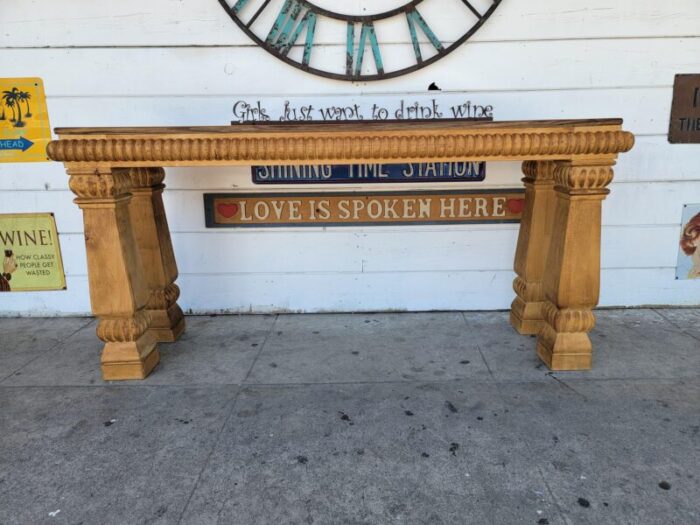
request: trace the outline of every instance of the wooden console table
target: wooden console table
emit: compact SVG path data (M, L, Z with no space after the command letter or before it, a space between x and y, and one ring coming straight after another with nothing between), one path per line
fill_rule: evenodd
M105 343L101 361L104 380L144 379L159 361L157 342L175 341L184 330L184 316L178 305L177 269L162 199L164 167L175 166L326 164L449 161L523 161L526 200L515 259L515 298L511 311L511 323L521 334L538 334L537 354L553 370L590 369L592 350L588 333L596 324L592 310L599 301L601 225L601 204L608 192L617 155L633 148L634 136L622 130L622 120L590 120L505 122L462 122L458 121L261 124L226 127L122 128L57 128L59 139L48 144L49 158L65 163L76 204L83 210L92 311L98 318L97 336Z

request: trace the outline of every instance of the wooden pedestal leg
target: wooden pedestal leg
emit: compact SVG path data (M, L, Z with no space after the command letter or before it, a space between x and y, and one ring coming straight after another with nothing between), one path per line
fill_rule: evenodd
M127 172L96 169L69 169L70 188L77 196L75 202L83 211L91 303L93 312L99 319L97 335L105 344L101 359L103 379L108 380L144 379L160 360L154 336L149 330L151 319L146 307L149 297L149 292L143 269L141 258L133 233L129 210L130 192L130 180Z
M151 331L158 342L171 342L177 340L184 330L185 324L183 313L177 303L180 291L175 283L178 273L162 198L164 174L163 168L133 168L128 171L133 196L129 205L134 234L144 267L145 276L150 292L150 298L147 307L152 320Z
M544 323L538 338L537 352L540 358L553 370L590 370L592 358L592 347L588 334L595 324L595 319L592 309L598 305L600 282L601 211L603 201L609 192L606 188L613 178L613 161L605 159L598 162L558 162L555 171L555 186L556 202L552 235L544 282L545 303L543 311Z
M544 294L542 281L550 242L555 199L554 194L554 163L528 161L523 164L525 191L525 204L518 241L514 266L517 276L512 285L517 295L511 306L510 322L520 334L537 335L543 323Z

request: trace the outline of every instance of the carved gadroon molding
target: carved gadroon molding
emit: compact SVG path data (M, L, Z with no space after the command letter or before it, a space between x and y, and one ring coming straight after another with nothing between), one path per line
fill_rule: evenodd
M133 189L141 189L145 188L152 189L157 189L163 186L163 182L165 177L165 170L161 168L152 168L136 167L128 170L128 175Z
M522 181L527 184L543 183L548 184L552 184L554 180L554 175L556 164L551 161L525 161L522 166L522 170L525 176Z
M557 163L554 173L555 182L557 186L563 187L572 190L603 190L612 182L614 174L612 166L608 165L602 166L576 166L569 163Z
M529 282L517 275L513 282L513 289L519 298L526 302L536 302L540 300L542 288L542 282Z
M97 334L100 339L105 342L130 342L138 340L148 329L151 323L151 318L149 314L146 310L139 310L134 313L133 317L123 318L100 318L97 328Z
M100 171L75 173L70 171L69 188L77 197L85 199L115 199L129 193L131 187L131 183L127 172L115 170L111 172L102 172Z
M634 142L633 134L622 131L509 131L497 133L477 132L468 129L461 133L457 131L426 133L368 131L364 134L335 132L331 133L309 133L302 136L291 136L287 133L276 136L234 133L215 138L160 138L141 135L133 138L67 138L51 142L47 148L50 159L70 163L137 164L150 163L167 166L173 163L224 163L237 164L271 162L283 163L373 161L400 161L480 159L544 159L563 160L576 157L614 155L632 149Z
M545 301L543 308L543 316L546 323L558 333L569 332L567 333L587 332L591 331L595 326L595 316L590 308L578 309L560 309L549 301Z
M152 290L147 307L152 310L166 310L175 304L180 295L180 289L176 284L172 283L162 289L156 289Z

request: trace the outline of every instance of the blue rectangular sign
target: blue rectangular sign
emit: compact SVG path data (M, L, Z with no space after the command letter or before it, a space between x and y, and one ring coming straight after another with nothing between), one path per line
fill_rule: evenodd
M485 162L460 162L413 163L407 164L332 165L255 166L252 167L252 181L256 184L303 184L326 183L391 183L414 182L476 182L485 180Z

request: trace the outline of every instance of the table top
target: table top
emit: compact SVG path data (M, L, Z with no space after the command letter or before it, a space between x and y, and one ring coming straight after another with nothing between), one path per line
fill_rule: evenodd
M59 139L48 144L47 153L51 159L62 162L116 167L146 167L236 165L273 165L471 161L486 160L498 161L563 160L602 158L609 160L632 148L635 136L622 130L622 119L544 120L506 121L445 119L422 121L300 122L271 122L211 127L104 127L56 128Z
M80 135L88 137L92 136L175 135L225 135L248 134L344 133L401 132L420 132L441 130L468 131L521 130L542 130L549 129L562 131L568 129L604 127L622 127L623 120L618 118L608 119L588 119L507 121L442 119L420 120L353 121L305 122L261 122L241 124L234 124L227 126L206 126L148 127L59 127L54 130L60 136Z

